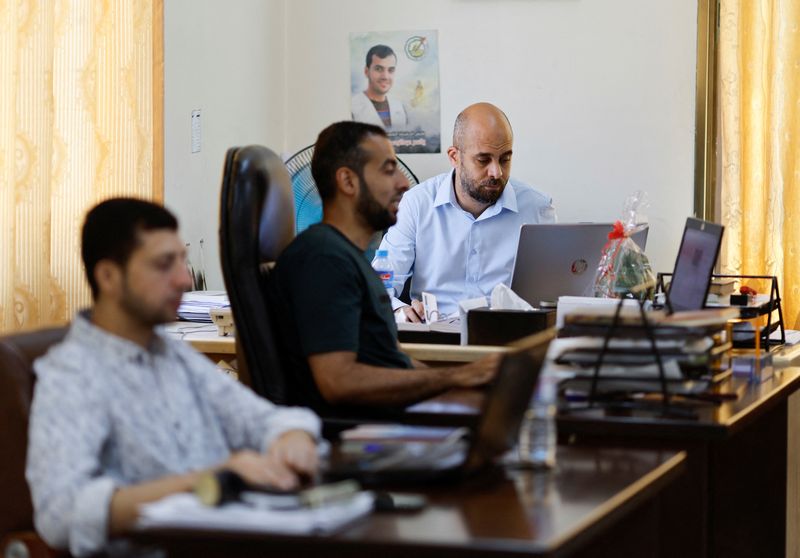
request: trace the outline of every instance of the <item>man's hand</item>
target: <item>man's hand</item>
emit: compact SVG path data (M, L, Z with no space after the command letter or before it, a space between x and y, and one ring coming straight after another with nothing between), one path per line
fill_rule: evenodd
M425 321L424 314L424 308L421 302L417 300L412 300L410 306L404 306L399 309L405 314L408 321L411 322L420 323Z
M298 488L305 479L309 478L315 474L318 466L318 461L315 441L307 432L299 430L292 430L283 434L271 444L266 454L262 454L251 450L244 450L233 453L222 467L234 471L249 483L259 485L270 486L284 490L290 490Z
M250 450L244 450L233 453L224 463L212 470L227 469L236 473L250 484L275 487L284 490L291 490L299 487L302 480L313 475L317 469L317 460L316 443L310 434L301 430L291 430L284 433L273 442L265 454ZM173 475L133 485L119 487L113 494L110 505L109 533L114 536L128 532L135 524L139 513L139 506L143 503L155 501L168 495L191 490L197 484L199 477L207 471L196 471L177 475Z
M459 367L455 369L455 377L460 387L476 387L488 383L493 380L498 371L500 361L502 357L502 353L494 353L486 356L476 361Z
M308 432L301 430L291 430L284 433L273 442L268 449L267 456L275 459L304 480L308 480L316 474L319 465L316 442Z

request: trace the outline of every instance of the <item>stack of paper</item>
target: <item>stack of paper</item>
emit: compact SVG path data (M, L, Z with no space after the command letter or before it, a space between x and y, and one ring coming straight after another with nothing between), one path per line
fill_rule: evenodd
M230 305L226 291L191 291L185 293L178 311L178 318L182 320L196 322L213 323L209 313L211 309L228 307Z
M788 328L785 332L785 341L786 345L795 345L800 343L800 331L796 330L790 330ZM770 334L770 339L779 341L781 337L781 333L779 329Z
M373 508L374 496L369 492L360 492L349 498L332 502L316 507L298 507L291 509L281 506L251 505L243 503L231 503L218 507L205 507L195 495L186 493L172 495L153 503L142 505L137 526L141 529L188 529L295 534L318 533L330 533L371 512Z

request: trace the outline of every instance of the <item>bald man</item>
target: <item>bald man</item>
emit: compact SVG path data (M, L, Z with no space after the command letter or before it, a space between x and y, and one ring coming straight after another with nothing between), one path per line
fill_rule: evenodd
M490 103L477 103L466 108L458 116L454 125L453 144L447 151L452 170L429 179L408 191L400 203L397 223L389 229L379 248L387 250L394 269L394 297L391 303L396 315L404 314L409 321L421 321L422 307L419 301L423 291L436 295L441 316L457 314L459 300L489 295L498 283L510 284L521 224L555 222L555 211L550 197L510 177L512 156L513 134L509 120L500 109ZM411 307L397 299L409 275L411 279Z

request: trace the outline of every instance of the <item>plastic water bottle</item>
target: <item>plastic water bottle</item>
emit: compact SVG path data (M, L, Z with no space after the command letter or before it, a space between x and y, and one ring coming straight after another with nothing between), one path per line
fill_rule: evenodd
M394 278L394 273L391 262L388 257L388 250L377 250L375 258L372 263L372 266L378 275L387 291L390 296L395 296L393 284Z
M549 374L544 374L539 378L539 383L530 405L524 416L519 435L518 456L521 463L537 468L550 468L555 467L557 438L556 431L556 400L557 392L556 388L557 378Z

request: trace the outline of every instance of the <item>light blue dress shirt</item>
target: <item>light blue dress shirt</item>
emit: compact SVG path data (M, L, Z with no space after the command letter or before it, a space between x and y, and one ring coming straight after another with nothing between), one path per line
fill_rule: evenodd
M148 350L93 325L85 315L77 315L64 341L34 363L37 381L31 410L26 474L34 505L36 530L52 548L67 549L76 557L108 549L108 519L110 499L117 487L215 466L225 461L232 451L247 449L262 450L285 431L301 428L318 437L321 423L309 410L276 406L216 369L208 359L183 342L157 334Z
M493 288L499 283L510 284L521 225L533 223L554 223L556 218L551 198L527 185L510 179L499 199L476 218L458 204L453 185L454 170L424 181L404 194L399 206L397 223L388 230L379 247L387 251L393 266L395 295L399 295L407 278L412 275L411 299L420 299L423 291L436 295L439 310L444 316L457 313L460 300L490 295ZM404 304L395 297L392 302L394 310Z

